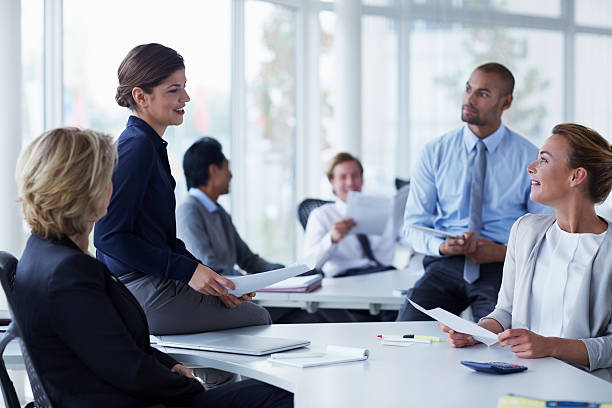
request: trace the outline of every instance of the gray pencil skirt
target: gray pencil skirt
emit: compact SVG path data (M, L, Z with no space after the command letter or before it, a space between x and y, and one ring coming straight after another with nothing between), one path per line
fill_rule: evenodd
M233 308L228 308L215 296L202 294L194 290L186 284L179 281L154 277L147 275L142 275L134 279L134 275L128 273L122 280L137 299L143 308L148 320L150 332L155 335L179 334L219 330L248 326L270 324L272 323L269 313L266 309L250 301Z

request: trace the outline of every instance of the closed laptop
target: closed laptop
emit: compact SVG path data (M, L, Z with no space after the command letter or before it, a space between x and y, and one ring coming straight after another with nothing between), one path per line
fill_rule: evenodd
M169 347L182 348L196 350L220 352L260 356L307 346L310 345L310 341L305 340L267 337L208 332L209 333L203 333L180 335L156 336L158 345Z

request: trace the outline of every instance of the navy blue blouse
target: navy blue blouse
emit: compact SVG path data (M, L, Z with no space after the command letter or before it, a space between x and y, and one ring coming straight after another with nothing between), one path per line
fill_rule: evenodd
M131 272L138 272L162 278L168 278L188 282L191 278L199 262L185 247L184 243L176 237L175 199L174 190L176 183L171 174L166 148L167 144L146 121L131 115L125 128L118 140L118 164L112 179L114 189L107 214L96 224L94 234L94 243L97 250L97 258L105 264L115 276L121 276Z

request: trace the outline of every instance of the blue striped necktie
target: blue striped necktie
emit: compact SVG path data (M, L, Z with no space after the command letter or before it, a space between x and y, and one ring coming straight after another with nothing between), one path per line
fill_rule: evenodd
M483 195L486 164L486 147L482 140L479 140L476 145L476 153L473 164L470 188L469 217L468 230L475 233L477 239L481 234L482 224L482 201ZM466 255L464 266L464 280L470 284L478 280L480 273L479 265L476 264Z

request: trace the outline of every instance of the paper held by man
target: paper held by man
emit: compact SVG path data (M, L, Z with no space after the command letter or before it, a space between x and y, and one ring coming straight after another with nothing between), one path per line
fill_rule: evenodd
M438 307L438 308L427 310L409 299L408 299L415 308L449 327L457 332L473 335L473 338L489 346L493 345L498 342L496 334L480 326L473 322L464 319Z
M365 195L355 191L349 191L348 194L346 216L352 218L356 224L350 231L351 234L365 234L382 235L384 232L392 212L392 199L385 197L373 196Z

